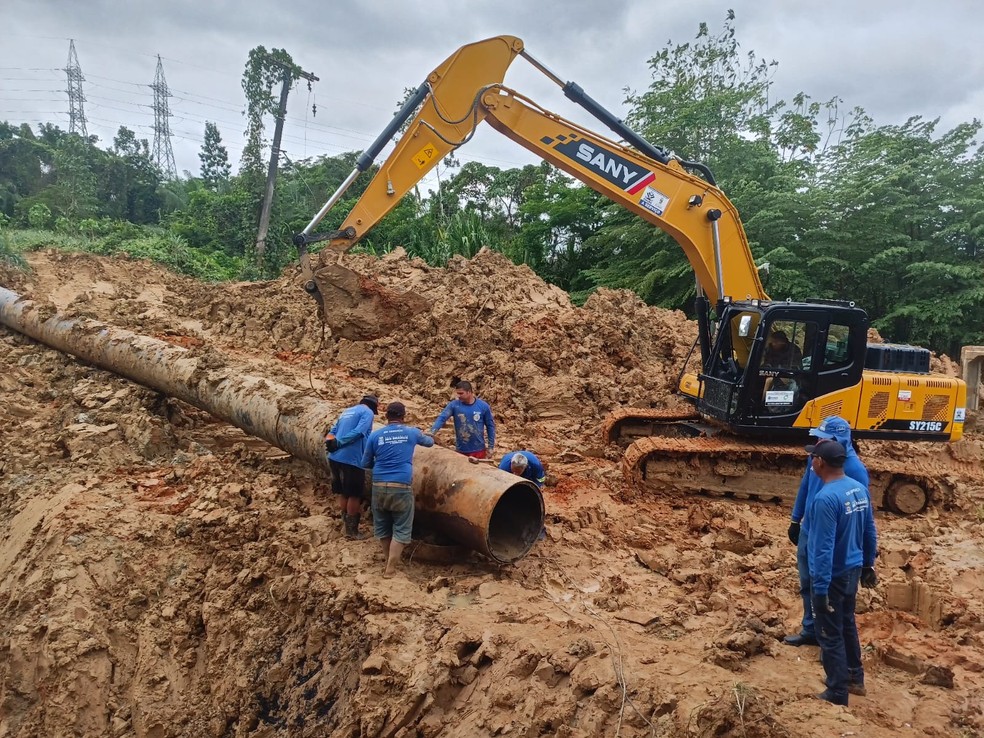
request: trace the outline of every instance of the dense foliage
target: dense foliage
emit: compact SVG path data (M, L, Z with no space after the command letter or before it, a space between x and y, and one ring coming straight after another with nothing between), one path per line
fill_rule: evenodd
M861 109L841 111L838 99L818 102L801 93L788 102L771 99L771 80L776 64L741 51L730 13L719 33L702 24L693 40L658 51L649 61L653 81L645 91L627 94L628 123L652 142L687 159L705 162L740 213L757 263L768 264L767 290L774 298L847 298L866 308L885 337L953 353L963 344L984 342L984 157L978 144L979 120L939 132L938 122L915 117L900 125L877 126ZM291 235L302 229L353 168L357 153L288 163L280 169L263 267L253 252L263 183L263 123L274 108L272 92L292 63L285 50L256 48L250 53L242 83L247 99L246 149L239 173L233 177L218 127L208 122L203 135L201 176L165 182L149 156L147 143L122 126L108 149L44 123L36 130L0 123L0 258L13 262L24 249L52 245L151 258L203 279L254 278L274 275L294 258ZM456 254L472 255L485 245L500 251L581 299L599 286L626 287L654 304L688 310L694 289L692 269L670 237L544 163L505 170L473 162L449 166L437 192L407 194L358 246L381 254L397 246L436 265ZM371 178L367 171L322 223L321 230L338 227Z

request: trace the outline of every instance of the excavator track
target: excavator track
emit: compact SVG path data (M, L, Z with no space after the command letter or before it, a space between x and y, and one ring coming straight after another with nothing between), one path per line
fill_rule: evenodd
M623 476L634 492L645 490L664 492L669 491L744 499L778 502L791 507L794 503L800 480L805 468L805 454L801 445L775 444L747 441L722 434L714 436L689 437L653 436L636 440L628 446L623 457ZM911 456L903 461L882 455L861 452L870 476L869 490L876 507L904 515L919 514L932 502L946 501L953 494L954 479L974 474L974 464L950 460L945 462L925 457Z
M693 433L685 433L684 429L688 423L700 423L702 419L697 413L690 409L678 410L669 410L665 409L625 407L611 412L606 418L602 428L602 434L606 444L617 443L624 446L636 439L646 438L655 435L665 435L672 434L672 429L678 429L678 435L693 435Z

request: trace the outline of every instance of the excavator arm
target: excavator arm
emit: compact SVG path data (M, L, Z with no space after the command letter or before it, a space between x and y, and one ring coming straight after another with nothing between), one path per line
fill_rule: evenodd
M306 288L324 309L322 293L328 288L351 297L356 288L357 277L338 263L338 255L348 250L400 201L448 152L468 142L483 119L496 130L593 189L668 233L683 249L694 270L699 287L710 299L767 299L737 212L704 165L682 161L645 141L571 82L564 83L525 51L520 38L501 36L463 46L430 74L372 146L360 158L355 169L302 233L296 236ZM632 146L612 141L552 113L502 84L507 68L519 54L563 88L565 95L585 108ZM314 229L361 171L366 170L385 145L404 127L412 114L413 119L337 232L314 234ZM308 244L328 240L316 274L308 259Z
M339 264L337 257L351 248L396 205L430 171L451 151L470 140L485 113L476 103L487 85L501 82L510 64L523 49L522 40L511 36L498 36L461 47L432 72L407 100L388 126L359 158L353 170L301 233L293 237L298 250L305 290L315 298L324 315L324 288L332 285L335 297L352 292L355 276ZM402 135L338 230L319 234L314 229L361 173L369 169L382 149L402 131ZM308 245L328 241L322 252L320 269L311 264Z

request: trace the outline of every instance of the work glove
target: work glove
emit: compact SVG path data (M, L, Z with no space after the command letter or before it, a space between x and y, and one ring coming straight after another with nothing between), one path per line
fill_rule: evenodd
M875 571L873 567L862 567L860 578L860 583L863 588L871 589L876 587L878 580Z
M325 436L325 447L327 452L331 453L339 449L337 438L332 434L330 433Z
M801 523L793 521L791 522L787 532L788 537L792 544L798 545L799 535L800 537Z
M822 595L815 595L812 600L813 604L814 614L818 614L822 612L827 613L833 613L834 609L830 604L828 594L824 594Z

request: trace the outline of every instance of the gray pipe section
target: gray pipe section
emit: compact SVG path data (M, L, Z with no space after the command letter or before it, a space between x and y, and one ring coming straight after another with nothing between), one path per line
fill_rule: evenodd
M212 350L190 350L86 318L61 317L52 307L35 303L0 286L0 323L40 342L201 409L316 466L328 469L323 443L324 430L337 414L336 408L312 395L247 373ZM468 462L464 457L446 448L417 448L414 459L414 489L418 518L458 543L503 564L520 559L533 547L544 521L543 498L534 484L509 473Z
M165 342L85 318L68 318L60 315L49 306L34 303L0 287L0 322L45 344L206 411L308 462L324 466L323 430L332 413L331 406L300 391L243 373L242 368L231 364L215 351L188 350Z

